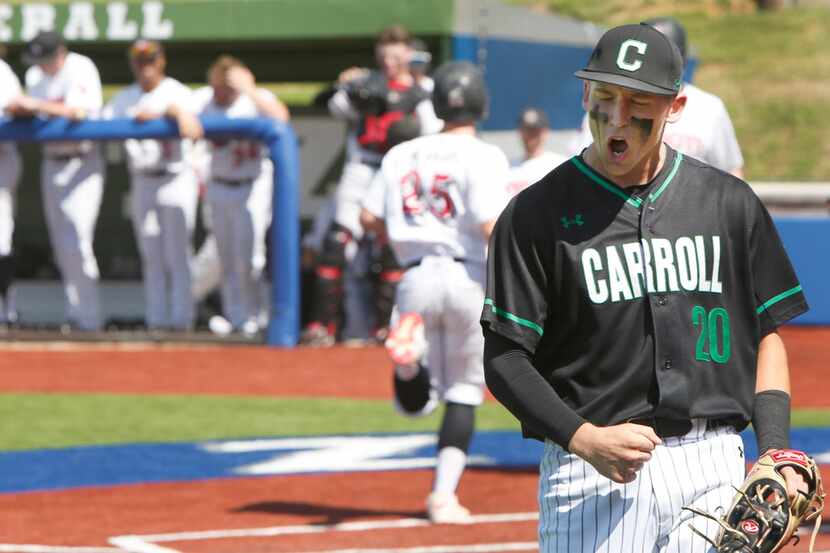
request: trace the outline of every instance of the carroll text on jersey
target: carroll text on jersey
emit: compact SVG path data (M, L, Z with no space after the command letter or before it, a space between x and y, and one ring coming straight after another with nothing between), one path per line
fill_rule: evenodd
M723 294L723 286L720 274L720 255L721 249L720 236L714 235L708 240L711 247L707 249L707 237L698 235L693 237L684 236L672 241L662 238L644 239L640 241L611 245L602 250L587 248L581 253L581 263L587 291L592 302L599 304L641 298L644 293L693 291Z

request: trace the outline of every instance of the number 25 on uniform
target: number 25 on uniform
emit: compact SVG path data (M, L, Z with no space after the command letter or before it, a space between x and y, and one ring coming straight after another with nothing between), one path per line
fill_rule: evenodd
M424 213L425 209L424 202L427 208L437 219L446 219L453 218L456 213L455 205L450 194L450 189L454 182L452 178L447 175L438 174L433 177L432 184L427 194L424 193L419 174L413 170L406 174L401 180L403 204L403 211L405 215L412 216Z

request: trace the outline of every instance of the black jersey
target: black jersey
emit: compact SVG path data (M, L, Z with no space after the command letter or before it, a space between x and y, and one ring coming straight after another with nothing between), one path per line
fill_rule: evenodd
M615 185L587 166L582 158L576 156L515 197L501 215L490 241L487 290L482 325L517 343L533 354L535 367L578 414L594 424L607 425L650 416L675 419L728 418L747 423L752 415L758 347L761 338L783 323L807 310L806 300L768 212L746 182L670 149L662 170L637 194Z

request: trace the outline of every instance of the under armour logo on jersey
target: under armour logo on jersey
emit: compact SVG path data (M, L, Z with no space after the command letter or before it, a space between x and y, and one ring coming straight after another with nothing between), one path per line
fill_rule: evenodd
M616 62L619 68L624 70L633 72L638 70L642 67L643 63L642 59L635 59L631 61L626 60L629 56L629 50L634 49L642 56L645 55L648 46L646 43L632 39L628 39L622 43L619 50Z
M581 214L576 214L573 219L569 219L565 216L561 217L560 221L564 229L569 229L571 225L583 226L584 222Z

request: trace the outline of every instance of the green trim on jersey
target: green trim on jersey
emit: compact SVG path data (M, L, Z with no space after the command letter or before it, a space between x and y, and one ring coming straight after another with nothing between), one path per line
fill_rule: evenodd
M593 171L579 160L578 156L573 156L571 161L585 176L608 191L626 201L627 204L639 209L642 204L642 200L632 196L617 185L607 181Z
M582 173L594 182L610 192L625 200L627 204L639 209L643 202L640 198L634 197L617 185L605 179L590 168L581 161L577 156L573 156L571 161ZM665 190L676 175L683 159L683 153L677 152L670 172L656 190L649 194L648 198L650 202L655 202Z
M519 317L513 314L496 307L493 300L489 298L486 298L484 304L490 307L495 314L523 326L529 328L537 333L541 336L543 335L543 328L539 325L531 321Z
M666 178L660 186L649 195L649 201L653 203L664 191L676 175L683 158L683 154L678 151L676 154L672 168Z
M756 313L760 314L771 306L786 298L791 296L802 291L801 284L794 287L777 295L763 303L763 304L756 309Z

